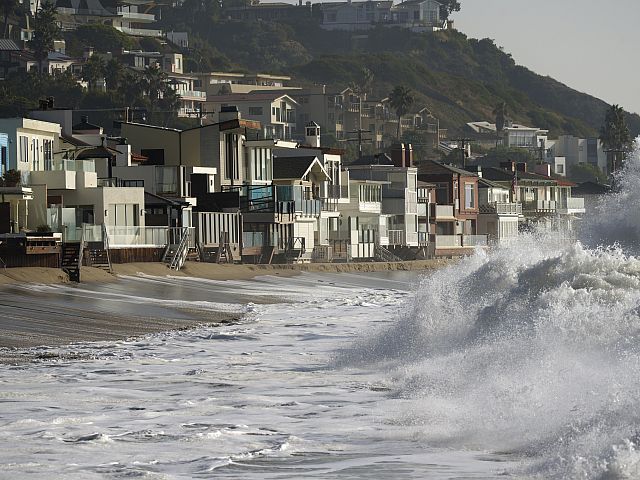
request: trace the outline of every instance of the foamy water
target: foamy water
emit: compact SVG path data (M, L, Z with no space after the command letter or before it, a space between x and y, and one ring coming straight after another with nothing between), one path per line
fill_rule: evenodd
M635 186L640 183L640 170L636 161L630 163L619 192L603 201L593 219L585 223L580 242L568 244L545 232L521 237L517 243L490 253L481 253L408 285L401 279L377 280L348 275L331 277L309 275L288 279L264 278L256 282L219 282L172 278L130 279L100 291L84 287L31 287L31 295L57 294L75 298L94 298L106 305L163 305L168 308L218 309L245 314L240 324L155 335L133 341L77 345L62 350L91 358L83 361L54 361L16 367L0 366L0 478L220 478L556 478L621 479L640 477L640 261L636 256L640 231ZM225 292L244 292L248 298L279 299L284 304L241 304L223 301ZM143 293L160 288L180 292L180 297L151 298Z

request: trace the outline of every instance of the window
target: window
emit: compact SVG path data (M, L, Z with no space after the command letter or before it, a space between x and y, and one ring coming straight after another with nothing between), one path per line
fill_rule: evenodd
M235 180L239 179L239 170L238 147L238 134L227 134L225 137L225 179Z
M564 165L560 164L556 165L556 173L559 174L563 174L564 172Z
M465 196L464 203L467 210L475 208L475 185L472 183L464 183L465 191Z
M267 148L255 148L250 151L252 168L253 179L258 180L271 180L271 150Z
M51 170L53 161L53 142L50 140L43 140L44 165L44 170Z
M139 205L135 204L110 204L108 208L108 224L116 226L138 226L139 212Z
M4 173L8 168L8 161L7 148L6 146L2 146L1 148L0 146L0 174L4 174Z
M249 107L248 111L249 115L259 116L263 115L263 107Z
M19 147L20 155L19 160L22 162L28 162L29 160L29 141L28 137L24 136L20 136L19 139Z

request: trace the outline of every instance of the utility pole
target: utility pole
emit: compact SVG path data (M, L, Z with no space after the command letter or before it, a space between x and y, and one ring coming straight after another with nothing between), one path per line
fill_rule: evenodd
M367 130L364 130L361 128L356 129L358 130L347 132L349 134L357 134L357 138L350 139L346 139L347 142L358 142L358 159L362 159L362 147L363 143L371 143L373 139L367 138L363 138L363 134L367 134L371 133Z
M460 144L459 149L461 150L462 160L461 164L463 169L466 168L466 146L468 145L471 140L470 138L460 138L456 139L452 139Z

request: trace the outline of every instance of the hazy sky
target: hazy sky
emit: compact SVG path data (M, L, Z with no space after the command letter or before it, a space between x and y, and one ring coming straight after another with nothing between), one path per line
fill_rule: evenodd
M507 52L511 53L516 63L523 65L540 74L550 76L574 89L591 94L609 103L617 103L630 112L640 112L640 11L640 0L617 0L610 2L594 0L460 0L462 10L453 15L457 28L472 38L491 38Z

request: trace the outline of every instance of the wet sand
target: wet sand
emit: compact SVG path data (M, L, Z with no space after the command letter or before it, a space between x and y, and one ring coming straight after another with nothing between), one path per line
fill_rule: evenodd
M221 265L190 262L179 272L169 270L164 264L144 263L114 265L115 276L98 269L83 267L80 284L69 283L67 275L57 269L35 268L19 268L0 271L0 363L19 363L39 358L44 353L28 350L40 346L59 346L78 342L119 340L159 332L238 321L242 316L241 309L248 303L271 303L286 300L287 291L280 292L282 298L242 290L238 283L266 275L279 278L296 276L310 271L314 282L359 281L365 286L373 285L377 288L385 288L385 279L408 272L420 273L446 265L447 261L420 261L416 262L287 265ZM213 302L211 308L190 308L190 302ZM236 306L235 311L215 307L215 303ZM292 278L289 285L294 286L297 280ZM129 300L133 294L140 302ZM344 277L341 273L357 274Z

